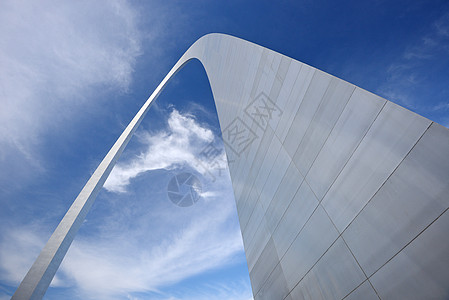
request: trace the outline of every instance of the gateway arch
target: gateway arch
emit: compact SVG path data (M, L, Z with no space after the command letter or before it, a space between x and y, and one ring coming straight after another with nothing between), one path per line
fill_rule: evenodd
M356 86L288 57L249 42L223 34L209 34L196 41L174 66L136 115L103 160L71 206L11 299L41 299L49 285L80 226L118 158L153 102L173 75L190 59L198 59L203 65L209 79L218 114L229 165L253 293L255 299L448 299L449 293L449 130L442 126Z

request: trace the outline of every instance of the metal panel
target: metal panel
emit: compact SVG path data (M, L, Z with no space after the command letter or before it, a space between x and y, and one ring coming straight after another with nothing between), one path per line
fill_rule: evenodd
M259 201L266 212L278 188L280 183L286 172L291 160L286 152L282 146L279 151L278 155L274 163L274 167L272 168L265 184L261 192Z
M242 216L240 218L239 216L240 223L240 227L242 231L245 229L253 211L255 206L257 203L259 196L258 192L254 189L251 189L248 198L244 203L238 214Z
M264 217L264 211L261 205L257 204L254 209L247 226L242 232L242 235L245 241L247 258L248 266L249 270L251 270L268 240L271 236L266 224Z
M242 235L245 240L246 241L250 244L252 243L257 231L261 226L261 223L264 218L264 211L262 207L257 202L249 218L248 224L247 225L242 231Z
M316 70L310 84L298 110L295 117L292 122L283 145L291 157L293 157L314 115L319 106L322 99L331 80L331 77L321 71Z
M286 73L285 78L283 81L283 85L275 102L284 112L285 113L290 94L291 94L294 87L294 84L299 74L302 67L301 63L295 61L291 61L287 74Z
M252 97L256 96L256 93L260 84L260 82L264 72L264 70L268 62L269 56L269 50L265 49L262 50L262 55L259 63L252 87L250 96Z
M356 88L348 103L315 161L306 177L306 179L319 200L321 201L323 197L338 175L366 133L385 103L385 100L375 95L363 90Z
M341 233L372 197L407 154L422 135L430 124L430 121L402 108L395 104L388 102L385 106L356 150L324 198L322 204Z
M307 91L311 81L315 72L315 69L296 61L292 61L292 65L301 65L300 71L295 81L291 92L288 96L285 106L281 106L284 112L282 117L278 123L275 132L282 142L284 142L290 127L293 121Z
M273 167L277 156L280 151L281 145L279 140L274 136L271 141L271 143L268 149L259 149L259 151L266 151L266 155L257 175L255 178L253 185L253 189L254 188L261 192Z
M295 239L298 234L314 211L318 204L318 202L315 196L305 181L304 180L299 189L286 210L273 234L273 238L280 257L282 257Z
M275 268L279 261L274 244L272 239L270 238L263 250L253 269L250 272L251 282L253 291L253 295L257 295L259 291L267 280L270 275Z
M256 300L263 300L284 299L288 295L290 290L288 289L286 281L280 264L278 264L268 278L261 288L258 293L254 298Z
M302 183L303 179L299 172L293 163L291 162L281 181L275 194L268 208L266 213L266 217L267 225L271 232L274 232L280 220L296 193Z
M290 90L291 90L292 87L291 82L286 82L286 79L288 72L292 62L292 59L285 56L281 56L281 60L278 68L275 72L275 81L269 93L267 94L269 98L273 101L277 103L278 102L278 98L280 95L281 89L285 87Z
M392 257L434 220L449 206L449 131L440 125L433 123L423 136L400 165L382 187L346 230L343 235L349 246L368 276L372 274Z
M255 151L254 160L247 159L243 159L242 158L243 162L237 161L234 163L243 165L245 161L252 164L248 167L246 163L246 167L241 168L240 172L240 176L233 180L233 186L237 183L242 185L244 187L241 193L241 198L246 199L248 194L251 192L252 186L265 158L267 151L266 151L271 144L274 133L272 129L268 127L265 133L261 138L260 144L257 148L255 144L250 151ZM260 194L259 190L257 193Z
M364 282L347 296L343 299L346 300L357 300L361 299L366 300L376 300L380 299L377 295L373 288L368 280ZM400 298L395 298L397 299L401 298L399 297Z
M254 182L256 177L257 176L265 158L267 150L272 142L272 137L274 133L269 126L263 136L257 135L257 137L246 152L232 162L238 166L235 171L235 174L232 174L234 180L232 180L233 186L240 186L241 190L238 191L234 190L236 197L246 199L252 187L252 183L248 185L248 182Z
M338 237L338 233L324 210L321 206L318 206L314 213L294 241L281 260L281 265L289 288L291 289L295 287L297 283L301 280ZM295 229L299 232L299 227Z
M342 239L340 237L304 278L292 291L291 295L295 299L341 299L366 279L362 271Z
M293 158L299 170L303 174L307 174L307 173L316 157L321 149L347 103L355 88L355 86L337 78L333 78L330 83L324 95L319 107L314 116Z
M270 235L268 229L266 228L265 221L262 220L252 240L248 245L245 251L249 271L251 272L260 256L263 250L270 239Z
M449 212L447 211L441 216L435 222L411 243L371 277L371 281L382 299L449 299L449 267L449 241L448 237L449 219Z

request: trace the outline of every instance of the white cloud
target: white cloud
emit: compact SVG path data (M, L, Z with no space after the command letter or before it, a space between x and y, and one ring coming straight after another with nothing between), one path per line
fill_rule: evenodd
M249 282L241 280L228 280L227 282L223 282L215 284L200 284L196 286L192 286L184 289L180 292L173 296L174 293L170 293L170 296L152 297L151 300L224 300L222 299L231 300L252 300L253 298L251 294L251 287L249 286Z
M43 132L58 128L63 120L75 113L83 113L92 99L88 96L94 88L126 90L131 82L133 69L136 58L140 53L140 38L136 23L136 12L124 1L29 1L5 0L0 5L0 64L2 71L0 75L0 146L0 159L6 159L11 153L19 151L29 162L33 162L35 147L38 143ZM5 154L7 148L13 150Z
M178 111L173 110L168 120L168 127L166 131L162 131L153 135L146 133L140 134L140 140L147 145L146 151L134 159L128 162L116 165L111 173L104 186L108 191L115 192L125 192L130 180L147 171L161 169L170 169L180 165L188 165L193 169L200 173L205 173L205 166L211 163L207 160L214 159L220 154L219 160L224 161L224 150L218 149L220 153L211 157L202 158L198 156L203 148L215 140L211 130L203 127L195 121L194 117L187 115L181 115Z
M39 236L36 230L38 226L31 227L18 227L9 229L2 234L0 246L0 268L2 272L0 274L1 278L11 283L16 283L21 281L44 245L45 243L40 235Z
M49 233L49 229L42 225L34 221L33 225L12 227L2 233L0 237L0 279L12 284L18 284L24 277L44 246L49 236L45 235ZM57 276L53 280L51 286L63 286L64 282Z

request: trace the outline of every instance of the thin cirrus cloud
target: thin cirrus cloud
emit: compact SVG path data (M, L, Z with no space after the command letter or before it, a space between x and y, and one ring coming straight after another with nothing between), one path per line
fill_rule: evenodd
M233 220L234 210L231 199L224 194L218 194L219 201L211 202L203 202L195 205L195 212L185 212L180 214L172 211L171 218L157 219L157 223L148 223L151 214L145 214L133 220L133 224L145 224L145 226L132 226L122 230L116 226L109 226L110 222L120 219L122 212L118 211L109 217L98 235L80 235L73 243L50 287L65 287L70 295L74 291L83 299L121 299L126 295L149 292L163 299L169 292L165 292L164 288L195 275L234 263L237 255L244 251L237 223ZM0 266L2 280L16 284L22 279L33 259L43 245L44 238L36 228L28 227L12 232L8 244L4 243L0 246ZM145 234L157 227L164 227L165 237L158 238L157 242L150 238L146 239ZM235 288L241 289L248 294L248 287L230 287L226 290L229 295L236 294ZM176 218L185 225L181 228L174 228L172 218ZM143 207L134 207L136 211ZM223 286L222 294L226 292ZM175 299L185 299L183 296ZM232 297L226 299L239 299Z
M163 294L163 288L195 275L224 266L231 263L236 254L242 251L241 239L237 228L230 223L231 210L221 204L219 210L211 207L199 207L205 217L201 220L191 220L187 226L171 234L157 244L141 239L141 232L135 231L130 231L121 234L116 231L117 236L113 239L101 239L94 242L82 238L74 242L61 268L61 276L91 298L98 299L108 299L138 292L152 292L158 294ZM157 226L169 225L167 220Z
M146 151L130 161L116 165L105 183L104 187L109 191L114 192L124 192L132 179L147 171L162 169L171 169L177 166L186 165L199 173L204 175L206 171L205 166L211 165L210 160L215 160L219 154L218 160L224 162L224 152L221 148L219 153L211 157L203 157L199 156L203 148L209 144L214 142L215 138L213 132L209 129L198 124L192 116L180 114L177 110L173 110L168 119L168 128L153 135L145 133L139 135L141 142L147 145Z
M387 71L388 79L379 89L387 98L394 100L404 105L408 108L432 118L429 114L437 112L442 113L447 112L449 108L446 97L440 96L449 93L445 82L440 91L429 91L436 93L431 96L432 102L426 104L422 99L423 95L416 95L416 86L430 86L430 81L434 84L440 84L433 79L429 77L441 67L448 63L449 49L449 12L435 20L428 32L421 36L421 38L408 46L404 50L401 57L394 63L390 65ZM449 126L449 119L443 117L439 120ZM430 67L433 71L429 72Z
M44 238L38 234L36 223L32 226L28 227L19 227L13 228L3 233L0 237L0 277L1 279L11 283L17 283L21 281L28 270L34 259L38 254L44 245Z
M106 86L120 90L126 90L131 82L135 60L141 53L141 38L136 22L138 14L124 1L42 1L36 2L8 0L0 2L0 63L2 70L0 74L1 105L0 114L0 159L6 159L18 153L31 164L36 156L35 149L42 134L60 125L61 121L91 105L88 100L93 87Z

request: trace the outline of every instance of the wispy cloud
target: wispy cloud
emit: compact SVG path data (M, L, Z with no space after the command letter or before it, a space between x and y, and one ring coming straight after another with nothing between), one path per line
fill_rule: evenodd
M449 109L449 102L441 102L443 103L439 103L434 106L430 107L431 110L436 111L448 111Z
M202 284L185 288L175 293L167 293L170 295L163 295L151 297L148 299L155 300L224 300L222 299L231 300L252 300L253 298L250 292L251 288L248 281L238 280L233 279L226 282L227 283L207 284Z
M420 59L418 60L430 59L434 58L440 54L443 53L449 54L449 13L446 13L436 20L432 25L431 31L421 37L420 41L415 44L411 45L404 50L403 58L407 60Z
M130 161L116 165L106 182L104 187L109 191L114 192L125 192L128 185L132 179L147 171L162 169L171 169L182 165L186 165L200 173L204 174L209 170L205 167L211 164L210 160L218 160L223 162L225 155L223 149L216 148L216 153L211 156L200 156L202 150L215 140L214 134L210 129L203 127L195 121L194 117L190 115L183 115L174 109L170 115L168 121L168 128L155 134L145 133L140 133L139 136L140 141L147 146L144 152Z
M91 241L82 239L74 243L61 268L61 272L82 291L94 298L103 298L108 299L115 296L119 297L127 293L152 291L160 294L160 289L202 272L224 266L230 263L235 255L242 251L240 234L235 226L229 226L231 210L220 211L205 210L209 215L201 220L191 220L186 227L174 232L155 244L141 238L143 232L135 231L129 231L122 234L115 232L116 238L107 240ZM164 223L157 226L169 225Z
M0 3L0 63L2 70L0 74L0 160L5 160L19 152L29 165L39 166L39 162L35 161L36 153L35 148L44 132L58 128L62 122L74 114L83 112L90 104L90 95L94 88L106 88L125 91L131 82L133 70L136 59L141 53L141 37L136 24L137 14L126 1L41 1L37 2L6 0Z
M2 233L0 247L0 278L8 282L12 283L20 282L30 267L44 245L43 237L37 232L41 226L36 226L37 224L32 225L34 226L26 227L20 227L12 228Z
M170 212L157 212L163 216L152 222L153 216L151 211L134 218L131 225L119 225L116 220L123 220L126 209L118 210L102 222L101 230L93 236L86 234L76 237L51 286L75 288L81 299L109 299L122 298L127 294L152 292L160 296L154 298L167 299L163 288L195 275L236 263L236 255L242 255L243 249L240 232L235 217L235 209L228 185L228 192L218 191L214 201L202 201L194 206L192 210L176 208L171 204ZM11 233L0 247L0 267L2 280L16 284L21 280L44 243L45 239L41 233L47 230L37 230L33 227L24 227ZM220 295L229 295L221 299L245 299L238 296L241 290L248 296L249 288L238 286L234 289L221 286L213 286L208 289L216 289L214 298L207 298L203 291L193 291L189 294L175 299L220 299ZM152 229L163 229L165 234L158 235L157 239L152 238ZM136 205L132 210L141 211L145 208ZM135 195L135 197L146 197L146 195ZM138 198L132 201L139 202Z
M436 84L432 74L438 72L439 66L443 66L448 63L449 51L449 14L447 13L435 20L428 32L404 49L402 56L397 59L395 63L391 64L387 70L387 81L379 88L379 92L389 99L401 104L422 114L427 114L445 108L447 103L432 103L426 99L422 99L423 95L418 87L423 87L421 90L430 89L431 83ZM434 91L427 91L428 98L432 92L436 95L440 95L445 94Z

